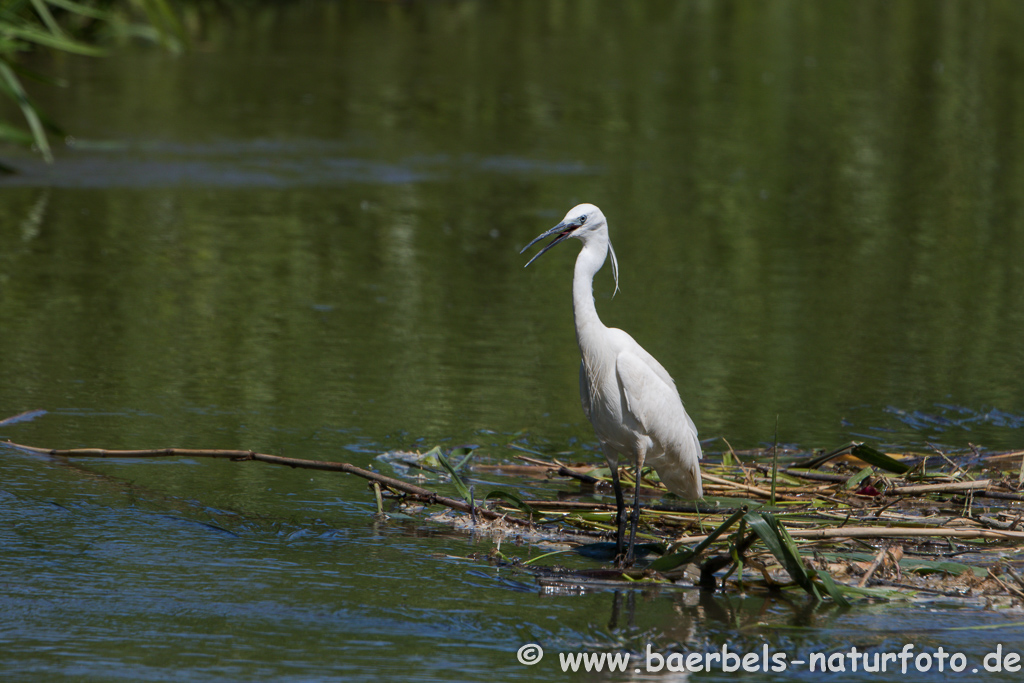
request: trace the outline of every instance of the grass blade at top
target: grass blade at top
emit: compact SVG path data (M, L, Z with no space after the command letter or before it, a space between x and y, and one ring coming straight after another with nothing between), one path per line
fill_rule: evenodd
M54 34L36 27L29 24L21 25L4 25L1 32L7 36L21 39L58 50L89 56L98 56L104 54L104 50L66 36L65 34Z
M43 0L30 0L33 7L37 14L50 31L52 33L57 36L64 36L65 34L56 21Z
M96 19L107 19L109 18L106 12L71 0L46 0L47 4L66 10L70 12Z
M141 0L141 5L151 26L155 27L161 43L168 49L174 51L179 51L181 47L188 44L188 36L178 17L165 0Z
M5 60L0 59L0 79L8 91L18 103L29 125L33 139L47 163L52 163L53 157L41 120L34 106L28 98L17 77Z

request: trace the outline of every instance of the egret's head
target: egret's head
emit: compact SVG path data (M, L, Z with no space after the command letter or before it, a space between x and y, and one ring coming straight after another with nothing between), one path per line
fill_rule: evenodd
M522 253L539 241L550 236L555 235L554 239L536 254L524 267L527 267L543 254L557 244L571 237L581 239L586 244L592 236L602 235L611 258L616 292L618 291L618 271L615 253L608 238L607 222L603 213L596 205L585 203L576 206L568 212L559 224L541 234L523 248Z

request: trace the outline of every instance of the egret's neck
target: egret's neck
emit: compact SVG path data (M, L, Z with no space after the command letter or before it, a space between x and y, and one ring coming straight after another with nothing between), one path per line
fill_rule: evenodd
M592 338L605 327L598 316L593 295L593 278L605 262L608 249L608 238L600 235L595 235L584 243L575 264L573 286L573 309L578 342L582 350Z

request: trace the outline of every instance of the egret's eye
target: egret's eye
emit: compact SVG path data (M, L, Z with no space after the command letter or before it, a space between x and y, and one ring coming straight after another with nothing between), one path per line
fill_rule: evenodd
M578 222L582 225L586 223L587 217L586 215L583 215L578 218Z

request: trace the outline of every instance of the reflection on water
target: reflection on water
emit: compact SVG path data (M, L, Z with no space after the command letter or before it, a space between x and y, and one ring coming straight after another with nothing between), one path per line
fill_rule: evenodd
M496 456L524 430L533 448L593 452L593 434L579 407L570 290L573 249L558 250L544 268L523 270L519 248L581 200L602 206L619 256L622 291L612 300L609 272L599 273L594 292L604 322L627 329L672 372L703 438L726 437L737 449L772 440L777 416L780 441L828 448L851 438L1012 449L1020 446L1024 366L1024 137L1024 10L1013 2L633 3L555 1L508 4L313 2L248 8L232 18L200 16L199 49L176 57L136 44L114 58L35 64L74 83L70 90L38 89L37 97L77 139L50 169L15 151L1 153L21 174L0 177L0 416L38 407L48 414L0 429L5 439L52 446L241 448L367 464L384 448L476 442ZM663 646L719 642L755 613L793 624L792 611L767 602L709 622L710 609L732 609L732 597L702 596L699 614L674 597L632 598L632 623L607 595L532 597L467 572L467 564L430 557L485 552L489 545L444 537L408 538L402 526L372 524L373 503L361 482L222 463L84 463L76 469L5 453L0 459L1 576L13 577L0 598L27 631L3 630L5 661L48 674L100 679L115 660L139 678L167 679L161 668L191 652L193 679L354 677L373 660L397 677L415 667L426 679L457 668L466 679L544 676L513 663L517 647L532 640L576 646L608 631L612 611ZM887 642L891 609L813 621L815 643ZM67 625L64 653L43 654L57 621ZM281 637L303 656L259 649Z
M483 173L497 176L598 174L600 170L578 162L557 162L508 156L480 157L464 154L454 158L444 155L414 156L389 162L353 157L348 146L320 140L296 141L271 144L264 140L196 145L144 144L139 145L95 143L77 140L71 144L60 164L51 166L38 159L24 158L19 165L19 174L4 178L4 187L15 188L158 188L167 186L233 188L287 188L304 186L325 187L351 183L410 187L425 182L452 182L452 177Z
M778 415L782 440L829 446L869 429L888 404L912 411L942 403L1019 412L1022 316L1020 110L1018 12L1011 3L927 4L830 3L827 7L659 4L627 12L610 5L524 4L514 23L486 4L387 11L357 4L256 10L231 31L211 17L206 49L176 58L138 47L129 60L76 60L57 66L77 87L66 93L42 92L78 139L53 169L15 158L24 173L4 179L3 230L12 249L0 262L4 312L17 326L2 340L5 357L40 356L4 367L8 383L28 390L42 371L50 388L63 381L41 358L73 356L86 374L70 391L71 406L97 381L123 396L112 404L138 407L160 390L201 405L301 408L311 425L332 424L440 438L471 430L537 428L556 440L589 432L577 404L569 296L570 249L536 273L519 272L518 247L580 199L597 202L607 213L623 269L623 293L611 301L598 278L599 307L606 321L628 329L673 371L702 434L749 446L770 439ZM971 437L993 447L1009 447L1017 436L994 428Z

